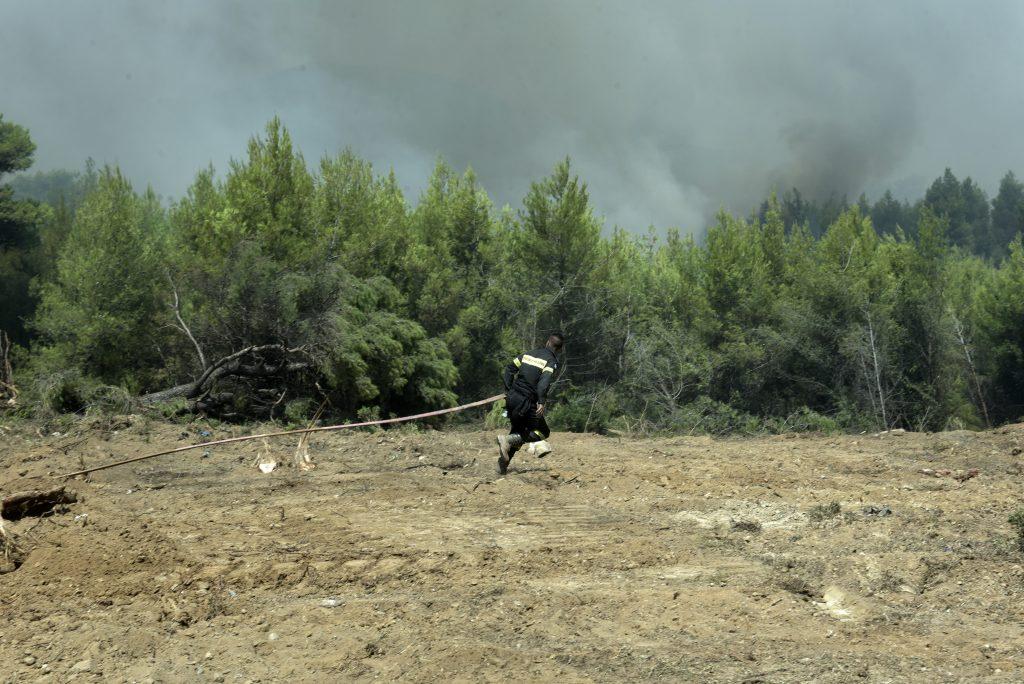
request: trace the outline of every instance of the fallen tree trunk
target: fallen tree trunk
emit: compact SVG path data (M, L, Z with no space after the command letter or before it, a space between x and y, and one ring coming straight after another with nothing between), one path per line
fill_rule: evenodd
M9 496L0 501L0 517L10 521L14 521L27 517L37 517L53 510L56 506L69 504L77 502L77 495L72 491L66 491L63 486L50 490L35 490L16 493Z
M196 380L142 396L141 401L145 404L153 404L181 398L190 401L189 410L210 411L227 402L232 393L213 393L218 382L234 378L241 379L262 379L285 378L311 368L312 364L307 360L298 361L291 357L303 352L303 348L289 348L284 345L270 345L250 346L226 356L208 366ZM281 393L284 389L277 389L277 395Z

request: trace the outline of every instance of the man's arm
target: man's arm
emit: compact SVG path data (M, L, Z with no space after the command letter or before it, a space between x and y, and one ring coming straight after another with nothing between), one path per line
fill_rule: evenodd
M504 388L506 393L510 390L514 379L521 365L521 359L516 357L504 368L503 379Z
M556 366L548 365L542 370L541 377L537 386L538 404L543 405L545 402L547 392L553 378Z

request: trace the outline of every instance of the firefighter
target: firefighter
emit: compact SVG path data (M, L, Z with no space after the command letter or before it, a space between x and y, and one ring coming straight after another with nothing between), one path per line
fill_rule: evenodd
M502 378L506 394L506 410L512 426L508 436L498 436L497 441L499 450L498 473L505 474L512 457L525 444L530 443L538 457L542 457L551 451L546 441L551 432L544 418L546 395L558 365L557 355L562 351L564 336L560 333L554 333L548 337L545 347L516 356L506 367Z

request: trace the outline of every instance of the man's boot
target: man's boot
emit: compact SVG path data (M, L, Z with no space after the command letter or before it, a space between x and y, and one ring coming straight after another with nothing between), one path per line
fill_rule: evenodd
M519 435L513 434L508 436L502 435L497 438L497 442L499 450L498 469L499 474L506 474L508 466L514 454L522 444L524 439Z

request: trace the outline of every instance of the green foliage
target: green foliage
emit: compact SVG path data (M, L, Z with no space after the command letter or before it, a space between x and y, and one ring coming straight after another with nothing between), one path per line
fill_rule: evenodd
M30 383L21 385L26 391L25 404L34 408L38 417L52 417L65 414L108 413L126 414L132 412L136 405L133 395L121 387L106 384L84 375L76 369L54 371L38 371L34 373Z
M872 223L880 235L895 235L915 230L917 222L914 209L905 201L898 201L888 189L869 211Z
M499 277L500 285L508 295L508 312L515 326L516 337L526 342L528 346L541 344L552 331L572 330L564 364L569 368L569 377L577 382L602 378L607 372L600 357L601 346L599 341L601 308L592 298L595 271L601 257L601 226L593 214L586 185L571 173L571 162L567 159L557 164L550 176L531 185L518 218L518 224L508 237L503 271Z
M8 185L0 185L0 301L3 305L0 309L0 330L7 331L16 343L24 343L27 339L23 318L30 315L34 306L29 287L33 274L34 254L38 241L35 230L36 224L39 220L39 210L35 203L16 200L12 188ZM10 172L27 169L31 164L35 146L25 128L16 124L4 121L0 113L0 181Z
M314 415L317 409L317 405L315 401L308 397L306 397L286 402L283 413L285 419L288 423L298 425L305 425Z
M1001 181L997 196L993 201L991 235L989 254L994 257L999 258L1005 257L1008 252L1008 248L1013 239L1024 231L1024 184L1017 180L1013 172L1008 172Z
M9 122L4 122L2 113L0 115L0 177L12 172L24 170L30 167L36 147L29 134L28 130L22 126Z
M509 421L505 415L505 409L504 402L495 402L487 412L484 417L484 425L487 430L508 430L510 426Z
M161 232L165 214L151 191L139 197L118 170L108 168L102 172L96 189L85 201L58 256L55 279L43 286L35 327L65 367L80 368L107 384L128 383L144 389L160 378L158 347L162 332L158 314L161 308L157 291L162 279L159 266L161 257L158 237Z
M189 409L189 403L183 398L177 398L172 400L155 404L152 408L166 419L171 420L188 413Z
M976 250L982 253L989 251L989 235L988 224L990 216L989 203L984 191L968 177L959 182L948 167L944 174L931 185L925 194L924 203L935 215L946 220L948 224L949 240L953 245Z
M303 424L319 406L342 419L409 414L494 394L510 356L539 344L556 328L567 332L566 348L547 411L555 430L604 431L616 425L630 430L719 434L983 426L1018 418L1024 406L1024 245L1008 242L1021 228L1024 187L1009 173L991 205L976 183L945 172L914 205L885 193L880 199L808 198L795 189L770 197L745 219L721 210L702 240L672 230L663 238L605 226L594 212L587 187L566 158L530 187L520 207L496 210L471 170L460 172L439 161L414 207L407 202L393 173L380 174L348 149L309 168L281 122L274 118L220 177L211 167L200 171L185 196L167 208L150 192L136 193L117 169L22 175L13 191L0 187L0 286L5 304L0 322L32 346L17 370L30 395L49 412L120 406L128 395L189 383L219 360L254 346L274 351L216 382L222 418L278 417ZM23 128L0 122L0 173L28 167L33 147ZM23 319L30 319L32 337L17 334ZM485 422L504 425L496 406ZM188 403L162 406L177 415Z
M84 171L75 171L64 169L20 174L12 178L10 185L17 199L27 199L54 207L64 203L72 213L83 202L86 195L94 189L98 180L98 174L93 159L86 160Z
M171 212L171 281L181 296L181 314L208 358L219 358L250 345L275 345L302 350L303 368L287 375L248 382L250 396L254 384L285 386L292 398L287 418L298 420L297 408L326 397L330 411L347 416L364 415L370 410L398 413L453 405L457 371L444 343L406 315L406 299L391 278L404 277L405 206L394 179L374 179L370 166L347 151L336 159L324 159L319 177L312 177L291 144L289 134L276 119L269 124L264 137L250 140L248 158L234 163L224 183L216 182L212 169L200 172L188 194ZM174 344L177 374L195 374L200 371L192 344L182 333ZM250 402L237 408L245 415L257 407Z
M376 406L365 406L356 412L356 421L361 422L373 422L381 419L380 407ZM370 425L361 429L372 432L376 432L382 429L378 426L374 426Z
M667 418L666 426L670 431L691 434L725 435L729 434L746 435L754 435L768 431L763 421L757 417L725 403L717 401L707 396L700 396L693 401L680 407Z
M456 405L456 395L451 390L455 383L457 372L442 341L429 337L421 326L389 311L399 297L398 291L384 279L376 279L359 285L353 301L336 313L329 323L327 343L321 369L332 390L331 396L332 404L350 410L371 403L397 415L424 407L444 407Z
M1001 421L1017 419L1024 415L1024 244L1019 236L1010 247L1010 253L981 295L981 336L984 341L986 365L989 369L992 387L994 419Z
M36 401L44 410L53 414L83 412L87 405L89 396L98 383L84 379L78 371L73 370L65 372L38 376L34 393Z
M681 405L688 403L709 390L713 371L713 353L697 336L680 324L673 325L653 320L628 341L626 352L626 366L621 385L637 403L643 402L649 419L656 422L671 418Z
M774 431L779 433L798 432L810 432L830 434L840 432L843 426L835 419L818 413L805 407L801 408L778 422Z
M399 284L405 280L403 257L410 246L406 204L393 173L385 177L376 177L369 162L358 158L352 151L346 150L335 158L323 158L312 199L310 225L316 232L321 245L331 259L338 259L351 274L363 278L383 276Z
M500 256L494 238L497 229L489 198L478 186L471 170L459 177L446 163L439 162L430 179L427 189L409 220L410 241L401 271L410 313L430 334L442 337L458 363L459 381L456 388L463 394L494 383L504 360L501 325L495 325L495 297L488 280Z
M617 395L608 388L595 388L592 392L574 388L561 394L559 402L552 407L547 419L552 425L556 425L559 430L574 432L588 432L602 434L610 427L619 408Z

